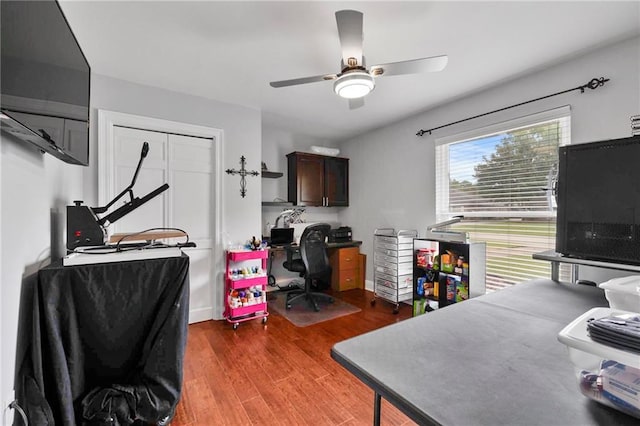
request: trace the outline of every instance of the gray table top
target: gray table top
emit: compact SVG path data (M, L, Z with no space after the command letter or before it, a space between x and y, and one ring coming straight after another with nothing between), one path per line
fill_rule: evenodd
M592 401L579 392L576 377L565 346L556 340L558 332L574 319L593 307L608 305L601 289L582 285L559 283L548 280L534 280L514 287L473 299L413 318L337 343L332 349L331 356L361 380L420 424L475 425L638 425L638 420Z

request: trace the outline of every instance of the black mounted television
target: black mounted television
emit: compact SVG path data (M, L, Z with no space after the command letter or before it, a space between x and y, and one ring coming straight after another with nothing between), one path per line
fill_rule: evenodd
M556 251L566 256L626 264L640 264L640 136L565 146L560 148L557 189L557 205Z
M2 131L34 144L41 150L69 163L86 166L89 162L90 67L57 1L53 0L37 1L12 1L2 0L0 4L1 22L0 102L1 116L0 123Z

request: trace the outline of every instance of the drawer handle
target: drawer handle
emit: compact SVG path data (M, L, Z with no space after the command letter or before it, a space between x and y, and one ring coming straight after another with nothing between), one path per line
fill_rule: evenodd
M344 281L350 282L348 281L352 281L352 279L351 278L348 278Z
M353 259L349 258L345 258L345 261L350 261Z

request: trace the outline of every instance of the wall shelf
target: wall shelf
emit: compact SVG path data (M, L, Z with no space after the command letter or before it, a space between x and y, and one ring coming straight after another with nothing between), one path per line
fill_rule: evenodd
M275 172L266 170L262 170L261 172L261 176L264 178L279 178L283 176L283 172Z
M262 204L263 207L267 206L268 207L292 207L294 203L290 202L283 202L285 201L279 202L275 202L263 201Z

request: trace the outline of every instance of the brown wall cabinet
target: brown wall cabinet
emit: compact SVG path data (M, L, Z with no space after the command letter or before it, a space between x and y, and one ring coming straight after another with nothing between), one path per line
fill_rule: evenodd
M287 155L288 163L288 201L299 206L319 206L324 207L349 206L349 160L345 158L333 157L298 152L294 152Z

